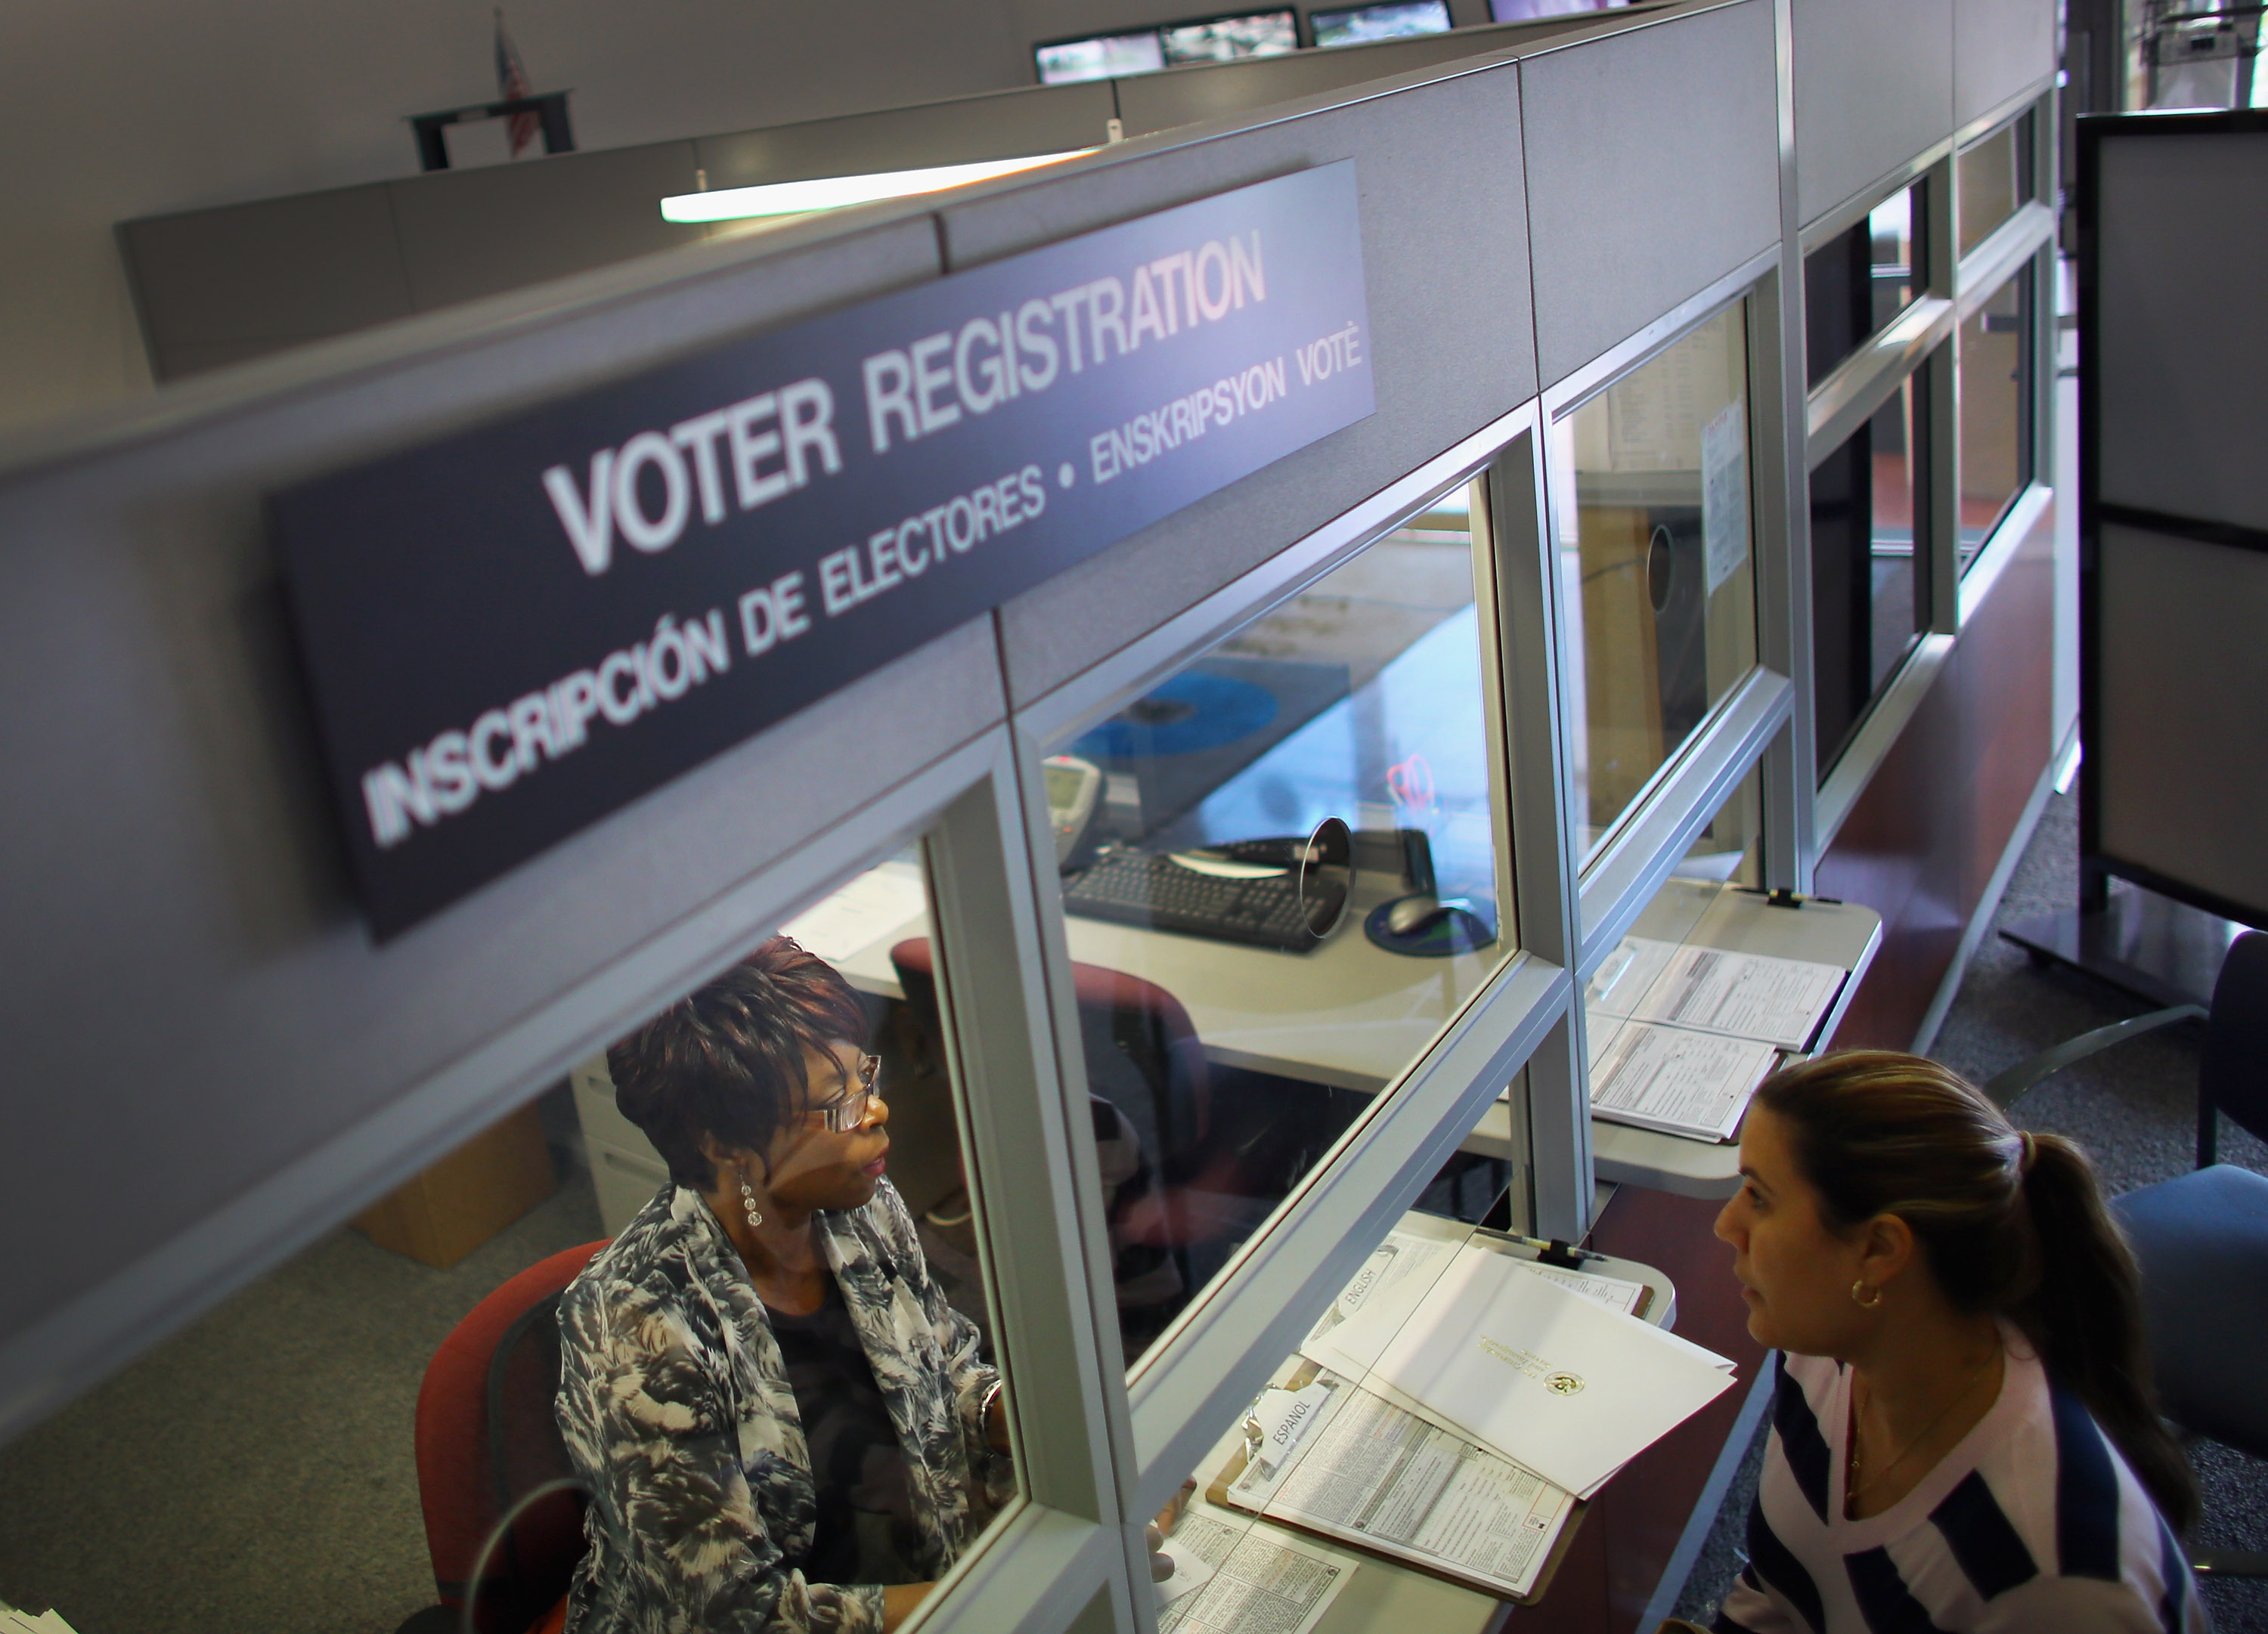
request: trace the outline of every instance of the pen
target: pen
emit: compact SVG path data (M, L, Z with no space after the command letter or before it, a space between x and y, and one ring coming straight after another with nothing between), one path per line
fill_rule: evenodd
M1595 1251L1572 1247L1563 1240L1541 1239L1515 1233L1506 1232L1502 1234L1511 1240L1539 1250L1548 1256L1563 1256L1578 1261L1602 1261L1609 1257Z

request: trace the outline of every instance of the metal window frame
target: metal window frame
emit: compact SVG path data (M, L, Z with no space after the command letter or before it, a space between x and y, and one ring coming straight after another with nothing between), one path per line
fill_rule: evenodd
M2033 89L1968 127L1945 157L1941 230L1933 206L1933 272L1948 291L1925 327L1918 320L1902 360L1862 354L1830 376L1811 395L1808 462L1815 467L1911 374L1919 380L1928 405L1932 600L1931 629L1877 692L1854 735L1822 780L1813 808L1814 858L1830 845L1952 655L1959 635L2055 498L2051 480L2054 453L2054 256L2058 217L2045 201L2056 197L2056 151L2038 133L2052 117L2053 93ZM2016 278L2029 278L2031 323L2028 398L2031 474L1962 572L1959 561L1959 327ZM2032 196L1964 257L1955 258L1952 232L1956 205L1954 158L2029 114L2034 114Z
M1531 933L1563 946L1565 924L1550 913L1541 857L1516 854L1535 805L1550 812L1555 788L1523 774L1514 746L1521 705L1506 650L1524 647L1505 625L1523 574L1506 555L1531 551L1543 534L1533 472L1540 409L1532 399L1115 654L1025 706L1012 722L1024 792L1025 847L1042 934L1042 968L1052 1002L1055 1071L1067 1105L1084 1102L1084 1064L1056 872L1037 864L1052 854L1040 763L1048 746L1116 710L1250 620L1298 593L1462 481L1490 476L1475 523L1476 600L1500 662L1482 666L1505 924L1519 935L1507 961L1441 1027L1426 1049L1389 1085L1127 1375L1123 1397L1112 1404L1123 1513L1143 1515L1160 1506L1463 1137L1565 1016L1572 987L1562 967L1528 946ZM1118 1336L1100 1224L1100 1189L1089 1154L1080 1167L1097 1345L1108 1355Z
M1565 526L1572 472L1559 472L1554 450L1559 430L1576 410L1725 311L1742 305L1747 350L1751 513L1757 655L1749 673L1713 706L1697 727L1652 775L1592 849L1578 872L1574 970L1580 978L1611 948L1729 791L1765 754L1793 714L1792 682L1773 664L1787 662L1795 647L1794 605L1787 549L1791 519L1777 473L1785 463L1785 370L1779 289L1781 247L1776 243L1544 393L1543 478L1547 550L1553 552ZM1558 605L1557 560L1546 554L1555 612L1551 644L1562 666L1557 694L1559 741L1571 745L1581 725L1572 718L1563 666L1575 660L1566 607ZM1559 799L1572 835L1577 809L1570 756L1562 750ZM1770 811L1767 829L1793 814Z

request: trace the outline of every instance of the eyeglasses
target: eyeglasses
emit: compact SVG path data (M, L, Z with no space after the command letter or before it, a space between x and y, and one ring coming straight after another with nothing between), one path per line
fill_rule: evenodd
M865 1121L873 1099L881 1064L879 1056L868 1053L860 1056L858 1070L858 1086L834 1100L810 1109L822 1115L828 1128L835 1133L849 1132L858 1128Z

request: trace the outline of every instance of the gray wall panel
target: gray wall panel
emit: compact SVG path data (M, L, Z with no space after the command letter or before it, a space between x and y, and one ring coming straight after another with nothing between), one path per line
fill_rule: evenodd
M2268 475L2252 451L2261 423L2260 385L2268 375L2268 332L2246 316L2258 305L2262 267L2268 264L2268 217L2256 203L2268 195L2268 133L2152 136L2102 144L2100 151L2098 320L2090 344L2099 380L2098 496L2102 502L2268 530Z
M2053 75L2056 70L2056 9L2053 0L1954 0L1954 124L1956 128L1988 114L2002 104Z
M1119 80L1118 100L1128 136L1145 134L1294 100L1484 55L1527 46L1595 25L1594 18L1578 16L1321 50L1307 50L1285 56L1183 68Z
M121 247L139 294L147 335L160 357L187 349L269 342L262 350L385 321L413 311L386 187L379 185L124 223L119 228Z
M11 773L0 792L0 1035L9 1039L10 1137L0 1145L0 1230L47 1246L0 1284L0 1336L9 1336L150 1252L153 1221L183 1231L299 1155L355 1128L400 1095L1003 714L994 641L980 620L648 798L384 948L375 950L346 902L336 844L294 677L260 506L264 490L687 347L934 275L935 232L918 217L762 262L710 250L708 275L536 319L440 347L417 328L341 343L342 354L395 340L405 355L293 390L284 383L311 354L254 366L223 386L147 412L146 435L123 431L76 460L0 476L0 751ZM90 1214L81 1206L87 1161L99 1150L105 1171L134 1175L135 1208ZM372 1174L404 1154L370 1149L356 1159ZM499 1066L495 1091L532 1064Z
M2268 556L2106 523L2102 529L2096 644L2099 708L2087 746L2098 796L2103 853L2259 911L2268 906L2268 851L2260 844L2263 807L2268 807L2268 762L2260 754L2260 700L2268 688Z
M1011 696L1020 705L1166 620L1535 393L1514 68L1508 65L1115 164L1091 160L1078 177L1033 184L943 211L951 265L969 265L1160 208L1360 152L1358 174L1379 412L1135 536L1012 602L1001 614Z
M1116 107L1110 82L1031 89L697 138L696 153L712 188L1034 155L1103 144Z
M572 155L465 171L431 173L389 185L413 301L421 310L511 290L645 254L701 241L703 228L666 222L659 212L662 197L696 190L694 145L690 141Z
M1954 0L1793 0L1793 57L1798 164L1799 219L1805 224L1952 133Z
M1778 236L1778 146L1772 14L1768 0L1745 2L1545 53L1522 63L1523 121L1534 240L1536 344L1543 385L1551 385L1771 246Z

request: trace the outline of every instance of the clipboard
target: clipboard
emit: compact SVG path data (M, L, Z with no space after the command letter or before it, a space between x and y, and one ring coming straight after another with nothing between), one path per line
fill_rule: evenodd
M1547 1593L1590 1505L1587 1500L1573 1501L1538 1571L1534 1586L1524 1594L1506 1594L1500 1584L1458 1570L1430 1557L1418 1555L1375 1540L1344 1536L1254 1505L1233 1495L1233 1487L1248 1468L1253 1453L1253 1433L1248 1433L1204 1487L1207 1501L1336 1547L1366 1555L1403 1570L1431 1577L1512 1605L1527 1606L1539 1602ZM1297 1366L1271 1379L1272 1387L1299 1389L1314 1381L1322 1371L1318 1363L1299 1358Z

